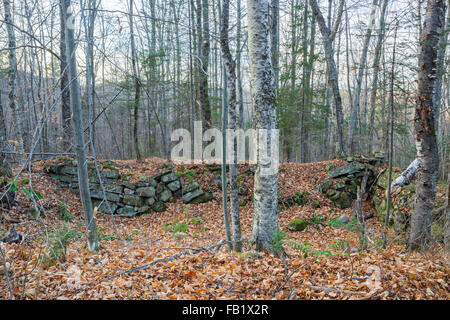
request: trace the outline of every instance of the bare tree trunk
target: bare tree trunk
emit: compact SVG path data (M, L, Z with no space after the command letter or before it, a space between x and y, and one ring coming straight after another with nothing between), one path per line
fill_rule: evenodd
M433 93L437 71L437 58L438 46L442 29L444 25L445 15L445 2L442 0L428 0L427 5L424 27L421 35L421 43L419 61L419 72L417 102L415 112L414 125L418 163L418 167L416 187L416 197L413 210L411 216L411 223L409 245L409 250L425 249L429 246L432 215L436 193L436 186L438 174L439 162L436 131L435 130L435 118L438 116L433 105Z
M202 0L202 31L203 31L201 39L202 39L202 43L200 45L202 46L201 53L201 58L199 92L199 99L201 106L203 117L204 125L205 129L211 128L212 124L212 117L208 91L208 78L209 56L210 52L209 19L209 7L208 0Z
M373 72L370 99L370 115L369 134L368 149L370 154L372 153L373 143L374 123L375 117L376 97L378 89L378 84L380 65L380 60L383 42L385 34L385 18L388 0L383 0L382 8L380 13L379 28L379 32L377 37L377 41L375 49L374 58L372 66Z
M278 218L277 211L278 197L278 150L277 145L270 142L274 132L269 132L276 127L276 115L273 74L269 42L268 0L247 0L250 70L254 115L254 126L257 131L256 138L256 169L254 187L254 209L252 243L256 245L256 250L272 250L272 240L278 229ZM269 157L273 150L276 157ZM269 145L265 149L264 145Z
M309 145L308 142L308 132L309 112L310 106L308 103L308 98L309 93L311 72L308 63L308 6L306 5L304 6L303 27L303 40L302 49L303 53L302 88L302 106L300 120L301 129L300 134L301 153L300 154L300 162L304 163L307 162Z
M3 105L0 98L0 151L7 151L7 135L5 119L5 114L3 109ZM0 152L0 177L5 177L6 183L12 176L12 172L8 161L7 156L4 152ZM2 203L3 191L0 189L0 204ZM3 187L3 183L0 183L0 187Z
M354 99L353 103L353 107L348 139L348 154L353 155L355 151L354 148L354 137L358 115L360 114L360 99L362 84L363 77L366 66L368 47L369 49L370 40L372 35L372 31L375 19L375 14L378 0L373 0L372 6L372 10L370 16L370 20L365 37L361 58L359 64L359 68L358 75L356 83L356 88L353 97Z
M132 64L133 74L135 89L134 108L133 125L133 137L134 147L136 155L137 160L140 161L144 159L139 146L138 131L138 124L139 112L140 96L141 84L138 76L137 67L137 57L135 41L134 26L133 18L134 0L130 0L129 16L130 32L131 46Z
M390 96L389 101L391 114L390 119L390 131L389 154L389 168L388 177L387 202L385 221L384 227L385 227L383 246L385 249L387 240L387 230L390 217L391 199L391 191L392 175L392 171L394 151L394 90L395 68L396 51L396 47L398 24L398 19L397 24L395 29L394 38L393 52L392 63L391 75L390 90Z
M9 81L9 106L12 112L13 123L16 130L17 148L17 153L24 154L24 144L23 135L22 122L16 102L17 82L16 84L17 67L16 52L15 54L16 42L14 28L14 24L12 16L11 5L10 0L3 0L4 7L5 13L5 19L8 36L9 56L8 83ZM20 156L20 162L24 163L25 158L22 156Z
M274 78L276 94L277 96L279 85L279 54L280 56L279 47L280 30L279 25L279 10L280 12L279 4L279 0L271 0L271 24L270 28L271 42L272 58L272 62L274 73Z
M80 86L78 79L77 67L76 63L74 30L67 25L68 18L68 14L67 10L69 5L69 0L62 0L62 7L64 16L65 36L67 48L69 71L71 82L70 90L73 110L73 117L75 129L75 141L78 166L78 175L80 194L85 216L87 242L89 250L97 250L99 247L99 243L95 219L93 213L89 187L87 163L84 136L84 131L82 115Z
M297 50L298 52L297 43L298 41L297 36L297 18L296 13L298 2L298 0L294 0L291 2L290 23L291 40L290 47L290 60L291 58L289 69L290 90L288 102L289 108L296 111L298 102L297 99L296 80L297 66ZM298 139L293 139L293 122L288 120L286 124L283 127L283 144L285 155L285 161L290 162L295 160L295 155L293 141L296 141ZM272 56L272 62L274 59Z
M236 45L237 49L236 56L236 61L237 83L237 100L239 112L239 128L244 130L244 114L243 93L242 79L241 62L241 50L242 52L241 43L241 34L242 30L241 15L241 0L237 0L237 28Z
M62 142L63 152L67 152L70 150L73 137L71 118L70 94L69 87L69 72L67 62L66 47L65 32L64 17L64 13L62 7L62 1L66 0L61 0L59 5L60 9L60 60L60 79L61 101L61 117L63 134L62 136L63 140Z
M95 21L97 14L97 10L99 3L95 0L88 0L88 12L87 49L87 61L88 69L90 73L90 77L86 77L86 90L90 108L89 112L91 118L95 117L96 113L95 92L95 76L94 45L94 41ZM95 122L93 122L90 134L91 134L92 147L95 147L96 138L96 127Z
M334 112L337 141L337 152L340 157L344 157L345 153L344 134L343 121L342 100L341 95L339 90L338 73L336 66L332 45L334 39L339 28L340 21L342 16L343 0L341 0L337 17L334 24L333 30L330 30L326 24L316 0L309 0L310 5L318 24L322 35L327 64L328 78L329 84L332 90L334 105Z
M220 37L220 41L222 52L222 59L225 71L225 77L227 92L228 118L229 116L228 128L231 131L235 131L237 127L236 92L236 72L235 63L232 56L229 45L228 28L229 30L229 0L222 0L222 11ZM242 251L241 230L239 208L238 188L237 155L237 138L235 134L230 147L232 154L231 163L229 164L230 170L230 202L233 236L233 249L238 252ZM226 190L225 186L222 187Z

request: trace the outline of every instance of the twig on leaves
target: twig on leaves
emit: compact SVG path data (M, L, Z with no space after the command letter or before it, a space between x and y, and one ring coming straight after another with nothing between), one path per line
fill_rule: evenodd
M187 255L191 255L206 251L213 254L211 251L213 249L217 252L220 248L225 242L224 238L218 243L209 247L203 247L184 251L175 255L170 256L154 260L151 263L136 267L132 268L128 270L109 277L105 279L106 281L128 274L148 269L157 264L165 262L166 263L170 262L176 259Z

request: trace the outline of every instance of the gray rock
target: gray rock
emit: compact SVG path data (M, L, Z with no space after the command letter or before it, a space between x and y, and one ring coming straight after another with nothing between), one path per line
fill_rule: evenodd
M66 166L62 168L61 172L62 174L71 175L77 175L78 173L78 172L77 168L73 167Z
M164 183L169 183L173 181L177 180L177 178L176 174L172 172L172 173L167 174L161 177L161 181Z
M48 169L50 173L59 175L62 174L62 169L64 168L64 164L60 163L56 164L54 164L50 165L49 169Z
M193 182L189 184L185 186L184 185L183 192L186 194L196 190L199 189L200 185L196 182Z
M168 189L164 190L159 196L159 199L163 202L168 202L172 196L172 192L169 190Z
M106 178L115 180L119 179L119 173L115 171L101 171L100 174L102 178Z
M324 180L320 185L319 184L318 191L325 194L332 185L332 182L328 179Z
M136 188L136 185L128 182L123 182L122 185L126 188L133 190L137 189Z
M51 173L50 176L51 178L56 180L60 180L62 176L60 175Z
M183 194L183 192L181 188L177 190L178 191L173 192L173 197L178 198L182 196Z
M60 179L61 182L70 183L72 182L72 177L68 175L62 175Z
M120 195L115 193L106 192L106 199L113 202L120 202ZM104 198L103 192L99 190L93 189L95 190L91 190L91 198L96 199L103 200Z
M151 186L155 187L157 185L157 181L154 179L147 177L141 177L140 179L140 183L139 183L140 185L145 184L145 186Z
M134 217L139 213L134 210L134 207L130 206L126 206L117 210L117 215L123 217Z
M136 207L140 207L143 206L144 202L142 198L136 195L124 195L123 199L123 203L124 203L128 205Z
M166 170L164 170L152 176L151 179L153 179L157 181L160 181L161 177L168 174L172 172L172 170L168 169Z
M353 200L350 193L345 192L341 192L339 198L335 200L334 199L334 203L338 208L342 209L345 209L351 207Z
M161 185L157 186L156 190L156 194L160 194L161 193L166 189L164 185Z
M343 224L345 224L349 223L349 220L347 216L345 215L340 216L338 219L335 220Z
M109 201L109 209L110 207L111 211L109 211L108 206L108 204L105 202L94 200L93 202L92 200L93 206L97 207L100 212L107 214L115 214L113 213L117 210L118 206L117 204L110 202Z
M364 164L355 161L348 164L333 170L328 173L329 178L336 178L351 174L354 174L358 172L364 171L366 167Z
M155 196L156 191L154 187L141 187L136 190L135 194L139 196L149 198Z
M333 188L337 190L341 190L345 188L346 184L342 181L333 186Z
M156 201L156 199L152 197L147 199L145 200L147 201L145 201L147 205L152 206Z
M134 194L136 192L133 190L128 188L124 188L124 193L130 195L130 194Z
M213 199L213 195L210 193L204 193L204 194L197 197L190 202L190 203L195 204L204 203L208 202Z
M179 190L181 187L181 185L180 181L176 180L172 182L168 184L167 183L167 187L170 191L174 191L172 192Z
M140 214L150 213L152 210L150 206L146 205L142 206L144 207L141 207L136 211Z
M123 187L119 185L113 185L105 184L104 186L105 190L109 192L121 194L123 191Z
M183 195L182 199L184 203L189 203L196 198L203 195L204 193L205 192L201 189L198 189L191 192L189 192Z

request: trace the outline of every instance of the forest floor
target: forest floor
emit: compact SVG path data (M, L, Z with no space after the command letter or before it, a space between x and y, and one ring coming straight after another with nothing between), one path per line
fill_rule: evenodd
M286 235L284 247L288 255L285 260L270 253L257 253L250 250L240 254L229 252L224 244L217 250L208 248L225 239L220 189L209 183L214 174L207 171L196 178L205 190L212 191L215 199L207 203L195 205L184 205L181 200L168 204L167 212L142 215L132 218L116 218L99 213L95 215L101 241L101 249L96 252L88 252L83 235L84 221L80 199L66 189L61 188L44 171L42 163L34 163L32 173L23 173L21 179L30 178L34 187L43 197L41 204L45 209L45 217L35 220L26 213L33 204L23 191L17 194L18 206L8 212L1 226L1 239L14 221L18 232L26 235L26 241L16 244L0 244L5 252L10 285L8 285L4 267L0 264L0 298L31 299L450 299L450 267L444 260L441 247L437 244L426 254L406 252L405 245L390 232L387 249L382 249L381 241L384 229L376 217L365 222L370 241L367 250L359 251L359 236L357 232L325 224L310 224L303 232L292 232L287 229L288 223L294 218L314 219L321 215L329 220L345 214L351 218L353 208L340 210L316 188L326 177L325 165L333 163L339 165L345 163L338 160L308 164L285 163L281 165L279 177L279 191L282 196L292 196L297 191L309 191L308 202L305 206L294 206L279 211L279 227ZM115 161L134 174L152 176L165 160L151 158L139 163L132 161ZM64 259L53 259L46 246L57 230L65 232L67 241ZM250 201L240 209L243 238L251 239L253 205ZM177 254L176 258L160 262L143 270L122 274L128 270ZM72 217L70 222L61 221L61 204L65 204ZM249 175L240 182L253 192L253 177ZM363 209L365 213L375 212L373 206L364 202ZM169 227L182 226L177 234ZM313 201L319 201L321 208L314 208ZM246 166L239 166L239 173L245 172Z

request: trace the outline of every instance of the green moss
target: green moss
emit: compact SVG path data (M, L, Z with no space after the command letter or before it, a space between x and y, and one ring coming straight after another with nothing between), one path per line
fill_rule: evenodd
M302 231L306 229L309 224L309 223L306 219L298 218L297 219L293 219L289 224L287 228L292 231Z
M248 204L248 200L244 198L245 199L240 199L239 204L240 207L243 207L247 205Z

